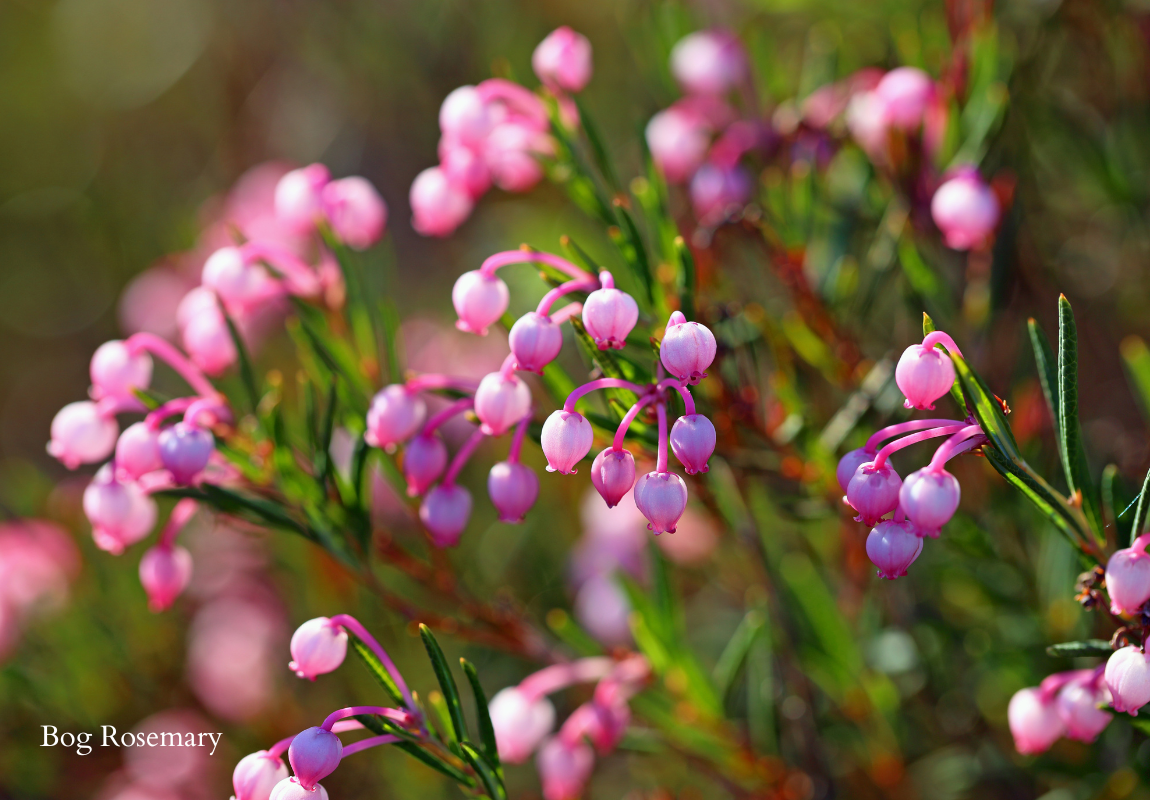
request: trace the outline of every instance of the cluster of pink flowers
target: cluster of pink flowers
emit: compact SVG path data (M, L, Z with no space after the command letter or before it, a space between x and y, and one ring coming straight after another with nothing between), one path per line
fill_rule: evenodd
M1008 722L1018 753L1035 754L1045 751L1062 736L1087 743L1092 742L1110 722L1112 715L1104 709L1111 701L1111 668L1105 666L1105 681L1102 666L1096 668L1057 673L1049 676L1037 687L1022 689L1013 696L1008 706ZM1122 710L1117 699L1115 694L1115 710ZM1149 692L1140 703L1145 704L1150 698ZM1121 650L1110 661L1120 658ZM1125 648L1136 652L1137 648Z
M42 609L61 605L67 598L70 584L79 570L79 555L73 541L62 528L51 522L35 519L23 519L0 524L0 659L4 658L15 645L26 622Z
M902 576L921 553L925 537L937 538L958 507L961 492L957 479L944 468L947 461L988 441L979 425L972 420L922 419L896 424L876 431L862 448L851 451L840 460L835 475L845 494L844 502L857 512L856 520L872 527L866 543L867 556L878 568L878 576L892 580ZM954 365L948 355L936 347L940 344L959 357L961 353L949 335L935 331L905 350L896 368L896 382L906 398L906 408L933 409L933 403L947 393L955 380ZM887 460L892 453L916 443L944 436L948 437L935 453L929 464L902 480ZM879 448L881 443L897 435L902 437Z
M419 173L411 187L409 196L415 229L427 236L448 236L469 217L476 200L493 186L514 193L529 191L544 175L540 158L554 154L548 109L541 97L520 85L504 79L488 79L475 86L463 86L451 92L443 102L439 115L441 137L438 147L440 163ZM544 86L558 101L566 123L574 124L578 118L568 94L582 91L592 75L591 42L568 27L561 27L547 36L537 47L532 58L533 69Z

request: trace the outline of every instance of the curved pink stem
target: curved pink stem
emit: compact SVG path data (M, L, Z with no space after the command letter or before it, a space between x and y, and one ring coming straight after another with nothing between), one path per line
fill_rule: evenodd
M1076 670L1052 674L1048 676L1040 683L1039 688L1040 694L1044 700L1049 701L1065 686L1069 683L1075 680L1086 677L1095 671L1089 667L1088 669Z
M530 250L515 250L497 253L487 258L482 264L479 271L483 276L488 278L493 277L497 269L509 265L529 263L544 263L555 268L577 280L584 281L598 281L594 276L567 260L553 254Z
M416 715L420 713L402 676L386 652L378 642L357 619L347 614L338 614L331 618L332 624L346 628L365 643L380 660L399 689L409 710Z
M196 500L189 498L184 498L176 503L158 540L158 546L167 549L172 548L179 533L186 525L198 508L198 504Z
M607 289L615 289L615 284L613 276L608 270L602 269L599 273L599 281L602 288Z
M518 367L517 361L514 353L509 353L504 360L499 371L504 379L510 379Z
M287 751L296 735L292 735L277 742L270 748L268 748L266 755L270 758L279 758L283 753Z
M264 261L283 277L284 285L291 294L303 296L312 296L318 294L321 288L319 279L314 270L305 263L294 253L283 247L265 242L257 242L251 241L240 247L246 261Z
M403 725L412 725L412 718L410 713L402 710L384 707L366 706L354 706L337 710L328 715L321 727L325 730L331 731L336 722L351 717L367 714L372 714L386 717Z
M342 751L342 757L344 757L377 746L400 742L401 738L391 735L379 735L371 737L343 746Z
M112 417L120 413L134 413L145 411L147 407L138 398L134 397L105 397L96 401L97 413L104 418Z
M537 307L536 312L547 317L553 304L561 297L571 293L583 291L590 292L601 287L597 279L590 280L571 280L553 288L544 295Z
M171 416L184 413L196 403L200 398L194 397L184 397L171 400L159 406L145 417L145 423L151 430L158 430L164 421Z
M683 398L685 410L685 415L691 416L696 414L696 410L694 400L687 387L677 379L672 378L661 381L657 384L656 389L661 392L667 388L673 388L677 390Z
M518 687L528 700L532 702L552 693L575 684L600 680L610 673L615 663L610 657L588 657L572 662L552 665L539 670L521 681Z
M151 333L142 332L131 335L125 342L131 354L135 354L141 351L149 352L164 361L186 381L199 395L207 396L219 393L207 379L201 370L169 342Z
M482 99L486 102L494 100L500 100L506 103L519 113L530 118L545 127L548 123L547 113L541 101L531 92L521 85L505 79L491 78L481 82L476 87Z
M973 438L983 434L981 427L976 424L965 426L957 431L938 448L927 467L930 472L937 473L942 471L946 462L963 452L977 445L973 442Z
M656 412L658 420L658 446L656 472L661 474L668 472L667 416L665 403L659 402L656 407Z
M616 451L622 450L625 440L625 436L630 426L642 409L657 399L656 395L652 393L640 398L627 412L621 421L618 427L613 440L612 449Z
M641 396L650 391L650 386L645 387L622 379L608 378L601 378L582 385L571 392L564 403L563 410L567 413L575 412L575 404L582 396L598 389L613 388L622 388L627 389Z
M427 422L421 432L422 437L430 435L452 417L469 409L474 406L474 398L470 397L465 397L457 400L431 417Z
M866 442L863 449L868 453L875 453L879 444L887 439L906 433L934 427L959 423L962 420L942 419L921 419L907 421L882 428L875 432Z
M922 343L924 350L932 348L937 344L943 345L949 352L962 358L964 357L952 338L944 332L940 331L933 331L925 336Z
M347 731L363 729L364 727L361 722L353 718L340 720L332 726L332 732L336 733L347 732Z
M1146 532L1136 537L1131 545L1131 548L1139 551L1146 552L1148 546L1150 546L1150 532Z
M208 423L208 427L218 422L230 423L234 420L230 409L223 400L221 396L217 395L212 397L199 398L189 405L184 415L184 422L191 424L199 425L198 418L201 414L210 414L213 420Z
M962 429L965 425L959 424L957 425L943 426L934 428L897 439L879 450L873 462L875 469L882 468L892 453L919 442L956 433Z
M455 389L461 391L474 393L478 386L478 380L456 377L433 373L429 373L411 377L404 383L407 391L412 393L432 389Z
M456 478L461 470L480 443L487 436L481 428L477 428L471 436L456 453L442 481L444 487L453 486Z
M533 411L530 412L518 423L509 449L508 462L514 464L519 462L522 446L530 423L533 418Z
M552 322L557 325L571 318L577 317L582 313L583 305L581 302L576 301L568 304L549 316Z

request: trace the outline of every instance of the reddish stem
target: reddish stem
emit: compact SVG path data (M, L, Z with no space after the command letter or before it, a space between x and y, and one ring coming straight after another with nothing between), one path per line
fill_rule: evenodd
M885 440L902 434L939 426L954 424L961 422L960 420L942 419L922 419L907 421L882 428L875 432L867 441L864 446L864 451L871 454L875 453L880 443Z
M906 436L888 444L878 451L873 463L875 469L881 469L892 453L919 442L956 433L965 426L959 425L942 426Z
M474 406L474 398L470 397L465 397L457 400L431 417L427 422L421 432L420 436L429 436L452 417L469 409Z

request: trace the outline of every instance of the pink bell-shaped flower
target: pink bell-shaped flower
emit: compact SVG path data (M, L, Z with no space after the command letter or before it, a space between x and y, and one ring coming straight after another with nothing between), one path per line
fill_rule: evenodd
M439 549L456 545L469 520L472 506L472 498L467 490L458 485L445 486L441 484L430 490L424 498L419 511L420 519L431 535L433 544Z
M913 524L909 522L881 521L870 531L866 543L866 550L868 557L877 568L879 577L892 580L905 576L909 567L917 558L923 549L923 539L917 535Z
M501 435L523 419L531 410L531 393L529 387L523 381L513 374L505 374L501 372L491 372L482 379L474 395L474 410L481 423L481 428L487 435L496 436Z
M849 452L841 458L836 469L836 477L841 489L845 493L851 479L859 466L874 460L876 453L867 453L865 449L861 448Z
M181 328L181 340L186 351L195 365L209 375L215 376L221 374L237 361L238 356L235 344L223 314L216 308L209 312L197 314L185 325Z
M491 172L481 153L455 140L445 137L439 145L440 167L450 184L465 191L472 200L477 199L491 187Z
M499 320L507 308L509 300L509 291L507 285L496 276L487 277L477 270L462 273L454 284L452 292L452 301L459 318L455 326L462 331L485 335L489 326Z
M294 776L283 780L276 784L271 793L269 800L329 800L329 795L321 784L316 784L311 788L304 788Z
M110 463L101 468L85 490L83 497L83 509L93 528L93 538L100 548L114 554L122 553L126 547L145 538L155 525L157 510L155 502L135 483L117 481L114 477Z
M179 422L174 425L161 431L157 439L157 443L163 466L172 473L173 479L179 484L189 484L206 467L215 448L214 438L210 432L195 425L183 422Z
M702 118L675 105L654 115L645 129L645 136L652 159L669 183L680 183L690 178L703 162L710 144L712 127Z
M555 722L555 708L546 697L532 699L518 687L508 687L496 693L490 701L488 710L492 721L499 756L502 761L515 764L522 763L528 759L542 741L553 729Z
M602 497L609 508L615 507L631 489L636 480L636 467L634 457L628 450L609 447L599 453L594 460L591 469L591 480L594 487Z
M1095 678L1092 669L1081 678L1070 681L1059 691L1055 703L1057 713L1065 728L1067 738L1088 743L1093 742L1114 716L1102 707L1110 703L1110 696L1105 684Z
M1142 653L1139 647L1131 645L1118 650L1110 656L1106 664L1104 675L1106 685L1110 692L1114 710L1120 713L1125 712L1136 717L1138 710L1150 701L1150 653Z
M230 313L253 309L279 292L279 283L261 263L248 263L239 247L229 246L217 250L205 261L201 276L202 285L213 291L227 306Z
M981 178L976 170L970 168L959 172L942 184L936 191L931 202L931 213L935 223L944 236L947 246L957 250L967 250L984 243L997 226L1001 211L999 202L994 192Z
M538 496L539 482L535 471L523 463L504 461L493 465L488 476L488 493L493 505L499 513L501 521L512 523L522 522L525 515L533 506Z
M727 214L744 206L752 196L753 182L746 170L739 166L723 167L708 163L703 163L691 179L689 192L693 211L698 219L707 223L720 223Z
M289 760L295 777L304 789L312 789L322 779L333 772L338 766L342 756L343 746L337 734L319 727L311 727L297 734L289 747Z
M669 437L672 452L684 467L685 472L690 475L708 471L707 461L713 453L716 445L716 431L713 424L706 416L699 414L681 416L673 425Z
M409 201L413 214L412 224L416 231L426 236L445 237L451 233L468 218L473 209L473 201L466 189L450 180L446 172L441 167L432 167L420 172L412 184L409 194Z
M1008 723L1014 739L1016 749L1019 753L1029 755L1038 754L1048 749L1064 732L1065 728L1057 712L1053 697L1047 697L1039 688L1031 687L1017 691L1008 704Z
M504 191L520 193L531 189L543 176L543 168L538 156L550 154L553 149L550 139L535 126L512 119L495 126L484 142L483 155L491 173L492 182Z
M475 147L488 135L492 126L492 114L480 91L474 86L468 85L459 87L448 94L441 105L438 119L441 131L446 136L466 146Z
M233 772L233 800L269 800L273 790L278 783L288 778L288 770L282 759L271 755L265 749L246 756L238 762Z
M947 393L955 381L955 371L953 363L948 354L934 347L923 347L920 343L909 346L902 355L896 367L895 376L897 385L907 399L904 404L907 409L929 410L934 408L934 402Z
M594 754L591 748L581 742L568 744L559 737L552 737L540 749L536 763L540 776L545 800L577 800L582 794L594 766Z
M660 360L671 375L686 383L696 384L707 375L706 371L715 358L717 347L714 335L707 327L692 321L687 321L681 312L675 311L670 316L660 348Z
M158 445L159 431L153 429L144 422L136 422L126 428L120 435L115 448L116 467L133 480L137 480L143 475L163 468Z
M600 288L590 293L583 305L582 318L586 330L600 350L615 349L622 349L625 345L627 337L637 322L639 313L637 303L631 295L616 288Z
M417 393L411 392L402 384L392 384L385 387L374 396L366 418L365 441L373 447L388 448L405 441L414 435L423 422L426 414L426 406L423 400Z
M517 368L541 374L544 367L558 355L562 347L562 332L559 325L555 324L550 317L533 311L529 312L518 319L512 327L509 336L509 343L511 351L515 356Z
M592 76L592 47L588 38L563 25L549 34L534 50L532 58L532 67L537 76L544 85L564 91L574 93L582 91Z
M552 413L544 423L541 435L541 447L548 462L547 471L552 472L558 471L562 474L571 474L576 472L576 466L589 452L593 442L594 434L590 423L578 412L566 412L561 409Z
M574 600L573 611L576 618L592 637L608 647L628 646L633 642L630 621L632 609L629 599L617 582L607 575L596 575L586 580L580 588Z
M674 533L678 521L685 511L688 497L687 487L681 477L671 472L649 472L639 477L634 488L634 498L636 506L649 522L648 529L658 534L665 532Z
M90 375L92 383L91 397L96 400L107 397L118 398L130 398L134 396L133 389L147 389L151 380L153 366L151 356L144 350L133 355L124 341L114 340L103 344L94 352L90 364Z
M193 563L191 554L184 547L158 545L145 552L139 564L139 577L149 599L149 608L155 612L166 610L188 585L192 575Z
M928 467L913 472L903 483L899 491L899 503L907 516L914 524L918 535L937 538L943 525L952 518L959 504L961 492L957 479L944 469L933 470Z
M885 122L890 126L909 131L916 129L921 125L927 109L935 94L935 87L931 77L921 70L913 67L899 67L885 74L874 89L875 94L880 102Z
M422 495L442 474L448 462L448 454L445 444L437 432L416 436L405 446L403 456L403 470L407 483L407 494L411 497Z
M80 401L66 404L55 416L51 424L51 438L46 451L70 469L75 469L82 464L101 461L111 454L116 444L119 428L115 418L101 415L96 404L90 401Z
M736 37L729 32L722 30L708 30L690 34L682 39L673 47L670 58L671 73L687 93L714 95L724 94L737 86L747 73L748 66L745 51Z
M293 634L289 645L292 659L288 666L297 676L314 681L318 675L330 673L339 667L345 659L348 643L348 634L340 626L336 625L327 617L318 617L302 623Z
M1150 598L1150 555L1137 546L1117 550L1109 559L1106 569L1106 589L1111 601L1111 611L1115 614L1129 613L1135 615Z
M323 189L330 179L330 173L323 164L313 164L308 166L288 172L277 183L274 195L274 207L277 219L296 232L305 233L312 231L323 213L322 194Z
M378 242L383 234L387 220L387 206L373 185L363 177L353 176L328 183L322 190L322 204L332 231L338 239L353 249L364 250Z
M872 461L860 466L850 480L847 489L847 501L858 513L856 520L873 527L884 515L895 510L898 504L902 481L888 461L880 468L875 468Z

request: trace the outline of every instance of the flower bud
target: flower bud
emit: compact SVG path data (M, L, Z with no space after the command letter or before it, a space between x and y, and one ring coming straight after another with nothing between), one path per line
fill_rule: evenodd
M462 331L486 335L488 326L499 320L507 308L509 300L509 291L507 285L496 276L487 277L477 270L462 273L454 284L452 292L452 301L459 318L455 326Z
M746 74L748 66L745 52L741 44L733 34L722 30L708 30L693 33L683 38L673 47L670 58L672 74L687 93L696 94L723 94L735 87Z
M909 567L921 553L923 546L923 539L917 535L913 525L907 522L881 521L871 530L866 541L866 550L868 557L877 568L879 577L892 580L905 575Z
M1150 701L1150 653L1141 653L1139 646L1131 645L1120 649L1111 655L1105 667L1104 679L1112 697L1112 706L1118 713L1127 712L1136 717L1139 709Z
M941 527L952 518L959 504L961 493L960 486L956 478L944 469L932 470L928 467L913 472L903 483L899 491L899 503L907 516L914 524L918 535L938 538Z
M845 493L850 480L859 466L872 461L875 457L875 453L867 453L863 447L849 452L840 459L836 471L836 477L841 489Z
M669 183L680 183L690 178L703 162L710 144L711 128L704 119L683 109L673 106L654 115L646 126L645 135L653 162L663 173Z
M324 165L316 163L287 173L277 183L274 196L274 205L276 217L290 228L302 234L313 230L322 213L323 208L321 194L324 187L330 180L330 173Z
M578 412L566 412L561 409L552 413L545 422L541 434L541 447L548 462L547 471L552 472L558 471L562 474L571 474L577 472L576 466L589 452L593 442L594 434L590 423Z
M911 67L899 67L885 74L874 89L875 95L880 102L885 122L894 127L909 131L916 129L921 125L925 113L935 93L935 86L929 75L919 69Z
M289 747L289 761L299 785L305 789L313 789L318 781L330 774L338 767L342 756L343 746L337 735L320 727L311 727L297 734Z
M895 376L897 385L907 399L904 404L907 409L929 410L934 408L934 402L947 393L955 381L955 371L953 363L948 354L934 347L924 348L921 343L909 346L902 355L896 367Z
M482 379L474 395L474 410L481 423L481 428L487 435L496 436L501 435L524 418L531 410L531 393L529 387L515 375L505 375L501 372L491 372Z
M378 242L383 234L387 219L387 206L373 185L363 177L353 176L328 183L322 190L322 204L333 233L341 241L353 249L364 250Z
M636 478L636 468L633 456L627 449L616 450L612 447L608 447L599 453L594 460L591 469L591 480L594 487L602 497L609 508L615 507L633 486Z
M407 484L407 494L411 497L422 495L442 474L448 462L448 453L443 441L437 432L426 435L418 435L405 446L403 456L403 469Z
M280 291L279 283L261 263L248 263L239 247L228 246L217 250L205 261L201 275L202 285L213 291L232 310L248 310L256 307Z
M65 405L55 416L51 424L51 439L47 446L47 452L60 461L69 469L75 469L82 464L99 462L111 454L115 446L119 429L115 417L105 417L100 414L96 403L89 401L79 401Z
M1000 215L1000 206L994 191L983 182L976 170L967 168L943 183L936 191L931 202L931 215L939 229L943 233L947 246L957 250L967 250L984 243L997 226Z
M270 755L265 749L246 756L237 764L233 772L233 785L234 793L233 800L269 800L276 784L288 778L288 770L281 758Z
M489 703L489 712L494 730L499 757L504 762L516 764L525 762L553 728L555 723L555 708L545 696L533 700L517 687L508 687L496 693Z
M191 555L184 547L159 545L151 548L143 555L139 565L139 577L149 599L149 608L155 612L166 610L188 585L192 574L193 564Z
M115 448L116 469L120 470L133 480L139 479L143 475L163 468L158 445L159 431L153 429L144 422L136 422L126 428L120 435Z
M157 510L155 502L137 484L116 481L109 464L99 470L85 491L83 497L83 509L93 528L93 537L99 547L114 554L122 553L125 547L145 538L155 525Z
M90 364L90 375L92 383L92 398L98 400L106 397L121 398L133 398L133 389L147 389L150 383L153 366L151 356L146 352L142 351L133 355L124 341L114 340L103 344L94 352Z
M413 216L412 224L416 231L426 236L444 237L450 234L466 220L473 210L473 202L466 189L450 180L446 172L438 166L423 170L415 179L408 194Z
M635 486L634 497L636 506L649 522L647 528L658 534L665 532L674 533L679 519L685 511L688 495L685 483L681 477L671 472L649 472L639 478Z
M699 414L681 416L673 425L669 437L672 452L684 467L685 472L690 475L708 471L707 461L713 453L716 445L716 431L713 424L706 416Z
M889 130L882 101L874 91L859 91L852 96L847 105L845 119L849 131L859 146L875 163L882 164L888 162Z
M600 575L589 578L579 589L573 605L574 615L581 625L599 642L609 647L630 645L632 641L630 622L631 606L628 597L616 582L607 576Z
M1135 548L1124 548L1116 551L1107 562L1105 578L1107 592L1111 601L1111 611L1115 614L1137 614L1145 603L1150 599L1150 554Z
M721 222L732 210L736 210L745 205L752 195L754 183L746 171L740 166L722 167L704 162L695 173L690 184L690 197L693 211L699 220L709 224Z
M660 348L660 360L671 375L684 382L696 384L707 375L706 371L715 358L717 347L714 335L707 327L692 321L687 321L681 312L675 311L669 319Z
M463 190L473 201L485 193L491 186L491 174L488 166L480 154L470 147L449 138L444 138L439 145L440 168L447 178L450 184Z
M543 176L543 168L538 156L550 154L553 150L551 140L541 131L533 125L511 120L495 126L484 142L483 155L491 173L492 182L504 191L520 193L531 189Z
M223 316L217 308L211 313L205 313L194 316L181 330L181 338L184 348L195 365L209 375L216 376L221 374L237 361L237 353L231 333Z
M345 659L348 642L348 634L340 626L336 625L327 617L318 617L302 623L293 634L289 645L292 659L288 666L299 677L314 681L318 675L330 673L339 667Z
M426 406L422 398L416 393L408 391L404 385L392 384L385 387L374 396L366 418L365 442L374 447L387 448L405 441L414 435L423 422L426 414Z
M501 521L513 523L522 522L525 515L534 504L538 496L539 484L538 478L533 469L521 463L504 461L493 464L488 477L488 488L489 496L500 516Z
M529 312L518 319L512 327L509 336L509 343L511 351L515 356L517 368L541 374L544 367L558 355L562 347L562 330L548 316L533 312Z
M888 462L881 467L876 469L871 461L859 466L847 485L847 501L858 513L856 520L872 527L886 514L894 511L898 505L899 493L902 483L901 479Z
M532 58L532 67L541 82L546 86L574 93L580 92L589 82L592 72L592 47L588 38L563 25L549 34L534 50Z
M594 766L594 754L591 748L581 742L568 744L559 737L552 737L541 748L536 762L542 783L544 800L577 800L582 794Z
M1055 707L1054 699L1045 697L1038 688L1032 687L1017 691L1008 704L1008 722L1018 753L1030 755L1041 753L1048 749L1064 732L1064 727Z
M431 535L433 544L439 549L456 545L469 520L472 504L471 494L462 487L454 484L450 486L439 485L430 490L423 500L419 512L419 517Z
M479 144L490 131L492 121L490 112L478 89L474 86L467 85L458 88L449 93L442 103L439 113L439 123L441 132L464 145L471 146Z
M1084 677L1069 682L1058 693L1055 703L1057 713L1066 730L1067 738L1089 743L1093 742L1114 716L1104 709L1098 707L1110 704L1110 697L1106 686L1094 678L1092 670L1088 670Z
M625 346L626 339L638 320L638 306L633 297L627 293L615 288L600 288L590 293L583 305L582 318L586 330L600 350L621 349Z
M329 800L328 794L322 785L317 784L311 789L304 788L294 776L283 780L276 784L271 793L269 800Z
M171 472L176 484L189 484L206 467L215 448L214 438L210 432L195 425L183 422L179 422L160 432L157 442L163 466Z

